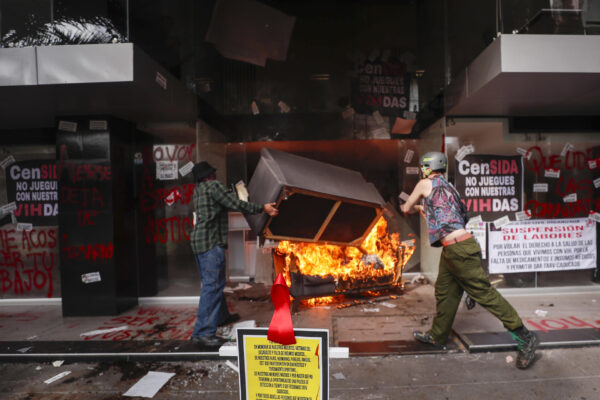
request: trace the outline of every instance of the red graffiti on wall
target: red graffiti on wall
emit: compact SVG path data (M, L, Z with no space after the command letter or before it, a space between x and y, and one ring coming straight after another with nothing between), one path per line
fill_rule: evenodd
M536 175L541 176L546 169L553 169L558 170L563 167L567 170L585 170L589 169L589 161L595 159L592 154L594 150L593 148L589 148L583 151L567 151L564 158L558 154L545 155L540 146L533 146L526 151L531 155L529 159L525 158L525 167L536 173Z
M195 143L190 145L158 145L153 147L152 154L152 159L155 161L194 161L193 152L195 147Z
M56 230L52 229L47 230L35 229L28 231L17 231L13 229L0 229L0 292L5 293L11 292L20 295L35 291L46 290L47 297L52 297L53 289L52 275L55 267L55 255L54 250L57 244Z
M168 197L176 191L180 194L174 197L171 204L176 203L184 205L191 203L195 186L193 183L180 186L176 186L165 189L159 189L146 191L142 193L140 199L142 212L148 212L164 205Z
M169 241L180 242L190 240L189 233L194 223L190 217L186 217L176 216L168 218L153 218L148 215L147 223L144 228L145 232L145 239L147 243L154 243L158 242L165 243Z
M584 199L571 203L557 203L543 202L535 200L529 200L525 205L525 211L527 215L542 218L555 218L559 217L566 218L572 218L579 215L586 215L593 212L600 212L600 198L595 199Z
M104 207L105 203L99 189L95 187L87 188L79 188L63 186L60 189L61 193L60 196L61 204L68 204L85 208L95 208L100 209Z
M600 211L600 201L595 194L595 187L592 179L578 179L561 175L558 179L553 191L562 198L573 193L577 194L577 201L568 203L540 201L535 199L528 200L524 208L526 213L531 217L544 218L569 218L586 215ZM526 168L533 172L540 177L544 176L546 170L571 170L584 171L593 169L594 161L598 159L594 157L595 148L589 148L582 151L566 150L564 157L558 154L545 155L540 146L533 146L526 151L532 156L524 158Z
M104 243L99 243L80 245L68 245L68 236L63 233L63 242L62 253L66 259L82 259L95 261L98 260L108 260L113 258L114 252L114 246L112 242Z

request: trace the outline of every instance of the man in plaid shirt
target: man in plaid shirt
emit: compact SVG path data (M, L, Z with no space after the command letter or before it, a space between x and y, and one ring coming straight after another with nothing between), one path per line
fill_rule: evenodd
M215 168L208 163L203 161L193 166L193 173L196 184L193 196L193 203L196 216L196 221L190 237L191 246L195 257L201 280L202 286L196 322L192 333L191 340L203 346L212 347L219 346L225 341L215 335L217 327L223 325L234 322L240 318L238 314L230 314L223 294L226 278L225 249L227 245L228 229L228 210L252 214L264 212L271 216L276 216L278 212L273 203L261 205L240 200L221 183L215 179Z

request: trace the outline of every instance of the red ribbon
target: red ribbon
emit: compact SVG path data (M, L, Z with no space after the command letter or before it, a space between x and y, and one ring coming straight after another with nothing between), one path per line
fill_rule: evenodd
M276 278L271 290L271 298L275 308L273 316L269 327L267 336L268 340L284 345L296 344L296 340L290 310L290 298L289 289L281 272Z

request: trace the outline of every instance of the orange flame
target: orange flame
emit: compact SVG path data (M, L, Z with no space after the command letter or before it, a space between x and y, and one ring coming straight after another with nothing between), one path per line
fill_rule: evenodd
M280 254L285 254L285 276L290 285L289 272L299 272L304 275L326 277L330 276L334 278L337 284L337 291L343 291L359 282L375 285L395 283L400 280L403 268L415 251L415 239L400 242L398 233L387 233L387 221L381 217L361 245L362 250L356 247L298 242L280 241L277 250ZM374 257L365 257L366 254L377 256L382 263L375 267L373 263Z

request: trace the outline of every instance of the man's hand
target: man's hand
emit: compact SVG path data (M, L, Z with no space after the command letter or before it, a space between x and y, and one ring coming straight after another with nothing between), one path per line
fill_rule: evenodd
M422 217L426 218L426 213L425 215L424 207L421 205L416 205L412 207L417 210L420 214Z
M278 209L274 207L276 203L266 203L268 204L264 204L263 211L272 217L278 215Z

